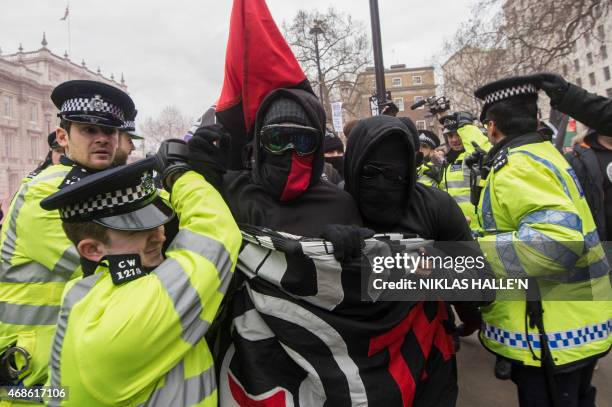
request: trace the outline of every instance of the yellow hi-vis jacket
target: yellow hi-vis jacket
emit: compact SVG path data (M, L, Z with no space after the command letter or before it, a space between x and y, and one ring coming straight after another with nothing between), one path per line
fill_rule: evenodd
M63 231L58 211L46 211L40 207L41 200L58 191L58 187L72 168L71 166L60 164L47 168L32 179L25 178L13 199L6 217L0 240L0 354L13 344L26 349L31 355L31 368L21 376L24 386L41 385L46 381L50 349L60 307L61 296L67 281L81 275L81 271L78 253ZM16 357L17 368L21 369L24 362L21 357Z
M591 214L581 188L569 164L550 142L542 141L532 134L523 136L513 141L495 157L493 169L487 178L478 208L483 229L479 242L496 275L501 278L538 277L538 287L543 296L543 323L555 365L560 366L604 354L611 348L612 340L612 294L608 264ZM527 365L540 366L541 341L537 328L532 328L526 319L526 301L501 301L499 293L496 301L482 310L484 326L480 333L480 339L486 348L499 355Z
M424 185L433 187L438 188L438 182L434 179L428 175L428 171L433 164L431 163L422 163L417 169L417 182L418 182Z
M213 359L204 337L215 316L232 277L241 243L241 233L221 195L197 173L190 171L181 176L173 186L171 201L180 221L178 233L166 253L166 260L148 274L122 285L115 285L106 267L100 264L94 274L68 284L64 293L57 331L53 342L48 385L69 387L69 398L61 402L52 402L48 405L78 406L217 406L217 389Z
M449 193L456 201L465 216L471 218L470 229L474 230L478 230L478 223L476 209L470 200L470 168L464 164L464 159L476 150L472 143L474 142L485 151L490 151L491 145L488 139L476 125L464 125L456 131L461 139L465 151L459 155L453 163L448 163L445 169L439 188Z

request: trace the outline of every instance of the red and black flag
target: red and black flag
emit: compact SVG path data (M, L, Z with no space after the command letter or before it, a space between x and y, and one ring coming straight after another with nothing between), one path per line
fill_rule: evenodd
M300 88L313 92L303 71L272 17L264 0L234 0L230 24L230 29L226 53L225 75L222 91L216 106L217 119L232 135L232 145L229 165L230 169L242 169L242 149L251 138L256 114L259 106L267 94L278 88Z

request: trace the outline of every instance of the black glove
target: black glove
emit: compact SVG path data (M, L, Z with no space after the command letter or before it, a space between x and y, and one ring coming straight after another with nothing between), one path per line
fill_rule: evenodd
M439 184L442 180L443 176L443 171L441 166L431 163L426 164L426 168L423 172L424 175L426 175L437 183Z
M169 192L171 192L172 186L178 175L191 169L187 163L187 153L188 151L186 143L182 140L178 139L170 139L162 142L156 155L158 171L161 174L163 187Z
M223 174L226 172L229 153L231 136L219 123L198 128L193 136L188 143L189 150L188 155L188 162L191 168L205 177L208 182L218 190L221 190Z
M557 74L544 72L533 75L538 88L544 90L551 100L551 105L556 105L561 102L561 101L569 88L569 84L564 78Z
M370 229L361 227L354 225L329 224L324 227L321 237L331 242L334 248L334 256L339 262L351 258L355 258L360 256L361 250L364 244L364 239L368 238L373 236L375 232Z

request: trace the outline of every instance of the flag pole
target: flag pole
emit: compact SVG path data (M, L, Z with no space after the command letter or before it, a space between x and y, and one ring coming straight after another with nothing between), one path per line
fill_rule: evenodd
M69 0L67 3L68 17L67 15L68 39L68 44L69 54L72 58L71 47L71 31L70 22L71 18L69 8Z

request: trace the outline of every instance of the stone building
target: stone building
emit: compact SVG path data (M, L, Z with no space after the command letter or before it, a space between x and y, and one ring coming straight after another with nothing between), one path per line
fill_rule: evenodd
M44 36L39 50L25 52L20 44L18 53L4 55L0 54L0 206L6 214L11 198L18 188L21 180L43 160L48 150L47 135L58 126L57 110L50 99L50 95L55 86L67 80L84 79L100 81L127 90L123 75L117 83L112 74L109 79L101 74L99 68L96 72L88 69L84 61L77 65L69 59L66 52L63 57L51 52L47 47L47 42Z
M419 129L431 129L436 128L433 119L426 108L421 107L415 110L409 109L412 104L427 97L435 95L436 85L433 67L422 67L410 68L403 64L397 64L385 70L385 89L391 93L391 97L399 109L398 116L406 116L411 118ZM371 67L358 74L354 89L343 90L343 105L346 116L345 120L368 117L372 115L369 98L376 92L375 68Z

